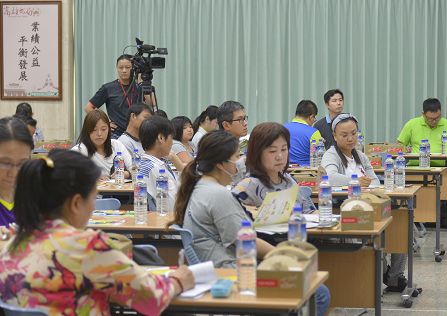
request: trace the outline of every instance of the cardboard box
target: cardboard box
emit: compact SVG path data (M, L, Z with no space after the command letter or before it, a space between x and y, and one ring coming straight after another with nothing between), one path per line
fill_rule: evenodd
M364 200L360 200L348 199L343 202L341 206L341 216L340 225L342 231L347 230L372 230L374 227L374 220L375 214L373 209L369 202Z
M300 249L302 254L298 260L295 260L296 266L289 270L280 271L263 269L262 262L257 271L257 297L280 298L301 298L309 291L311 282L315 274L318 270L318 250L312 245L308 243L301 243ZM274 255L269 257L268 253L265 260L270 260L274 258ZM279 255L277 260L281 260L281 258L285 256ZM277 247L281 248L281 242Z
M381 221L391 216L391 199L386 195L382 193L378 192L373 192L369 193L361 193L361 199L367 201L372 207L374 211L374 221Z
M383 153L389 153L387 154L397 155L399 151L405 152L404 147L402 144L398 143L386 143L382 142L382 143L378 142L380 143L370 143L365 146L365 154L368 156L378 156Z
M373 168L374 169L378 169L382 168L382 157L380 156L368 156L368 158L370 161L371 165Z
M320 166L318 169L312 168L306 168L302 167L294 168L290 170L290 175L292 175L299 185L310 186L317 186L321 181L321 176L326 174L326 172L324 168Z
M53 149L58 148L65 149L69 149L73 146L73 142L70 140L52 140L50 141L43 141L37 142L35 147L35 151L43 152L43 151L47 152Z

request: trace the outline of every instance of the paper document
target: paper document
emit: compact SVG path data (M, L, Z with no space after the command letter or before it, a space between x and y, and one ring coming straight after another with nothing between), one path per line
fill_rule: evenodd
M212 261L206 261L208 262L201 263L194 265L188 266L194 276L195 282L195 287L180 294L180 297L185 298L194 298L210 290L212 286L218 278L215 271L214 266Z
M258 228L259 227L269 225L287 223L291 214L296 201L299 190L299 185L295 185L288 189L280 191L272 192L267 193L261 206L260 206L254 222L254 227Z

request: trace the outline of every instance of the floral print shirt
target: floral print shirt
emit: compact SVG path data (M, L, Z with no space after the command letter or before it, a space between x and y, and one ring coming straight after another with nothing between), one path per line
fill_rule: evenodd
M60 219L46 221L44 229L40 231L36 230L28 239L21 242L13 252L8 250L8 245L0 250L0 299L10 304L26 307L41 308L51 315L109 315L109 301L113 301L121 305L129 307L145 315L158 315L166 308L174 294L174 287L168 277L152 275L114 247L114 242L103 232L90 229L80 230L69 225Z

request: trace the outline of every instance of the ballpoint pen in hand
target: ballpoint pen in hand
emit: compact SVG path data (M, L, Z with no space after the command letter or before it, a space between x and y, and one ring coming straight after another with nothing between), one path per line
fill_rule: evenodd
M181 249L178 254L178 266L184 265L185 263L184 253L184 249Z

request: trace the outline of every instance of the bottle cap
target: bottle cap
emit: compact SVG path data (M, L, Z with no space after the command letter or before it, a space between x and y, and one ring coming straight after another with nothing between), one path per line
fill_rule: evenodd
M248 220L242 220L241 225L243 227L251 227L251 222Z
M356 174L352 174L351 177L351 179L358 179L358 175Z
M315 138L313 141L312 139L312 143L316 143L316 142Z
M390 158L392 158L392 155L391 154L387 154L387 159Z
M165 169L161 168L160 167L159 172L160 174L164 174L165 173Z
M322 178L323 181L327 181L328 180L328 176L327 175L323 175Z
M302 212L302 208L301 204L297 204L293 209L293 213L297 213L296 212L300 213Z
M145 177L141 174L138 174L137 177L137 179L142 179Z
M122 155L122 152L118 151L117 154L118 155Z
M403 152L401 151L399 151L398 154L398 156L403 156Z
M134 153L138 153L139 151L136 147L134 150Z

